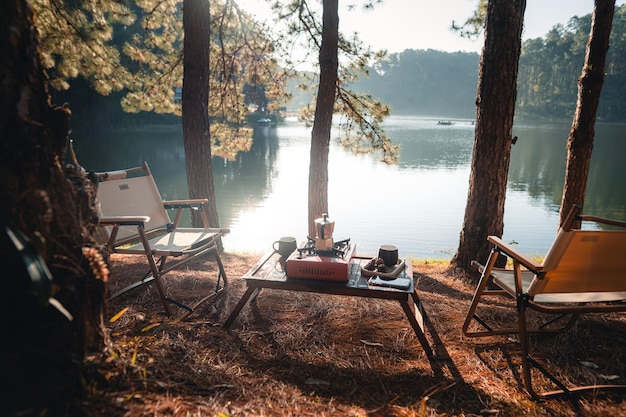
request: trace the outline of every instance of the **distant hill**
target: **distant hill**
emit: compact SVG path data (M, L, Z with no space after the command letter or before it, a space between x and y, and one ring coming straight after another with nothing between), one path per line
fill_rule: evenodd
M405 50L404 52L393 54L370 70L370 77L364 79L352 86L356 91L368 93L390 105L394 114L444 115L454 117L473 117L475 113L474 101L476 97L479 61L479 54L462 52L450 53L433 50Z
M480 56L475 53L450 53L433 50L406 50L390 55L370 68L370 76L351 86L354 90L370 94L391 106L393 114L412 114L457 117L474 117ZM580 17L574 15L566 25L555 25L544 37L526 40L523 44L519 67L516 116L537 119L571 119L575 109L577 94L577 85L585 55L585 49L591 26L591 14ZM610 43L605 70L605 79L597 117L598 121L613 122L626 122L626 19L626 5L616 6Z

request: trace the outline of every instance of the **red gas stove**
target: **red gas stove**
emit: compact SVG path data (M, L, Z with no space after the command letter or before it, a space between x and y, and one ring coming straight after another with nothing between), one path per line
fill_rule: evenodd
M329 250L323 250L316 248L315 239L308 238L306 244L292 253L288 258L286 262L286 275L290 278L296 278L313 279L335 281L347 281L349 277L350 267L350 262L355 250L356 245L350 242L350 239L334 242Z

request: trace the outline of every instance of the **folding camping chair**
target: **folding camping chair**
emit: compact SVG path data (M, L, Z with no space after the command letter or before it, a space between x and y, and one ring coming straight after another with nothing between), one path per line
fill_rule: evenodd
M541 265L493 235L487 240L494 245L485 267L475 262L481 276L462 328L464 335L474 337L515 334L519 336L524 386L533 398L542 398L579 393L593 390L626 389L626 385L589 385L568 387L530 355L529 333L563 331L571 327L580 314L591 313L622 312L626 310L626 230L583 230L570 228L575 221L586 221L626 228L626 223L587 215L580 215L580 206L575 206L571 211ZM491 295L503 295L512 297L516 302L517 323L509 327L492 328L490 324L478 314L477 310L484 297ZM554 383L558 390L537 393L533 388L531 370L536 369ZM527 320L527 310L548 314L551 319L531 328ZM500 253L507 255L513 262L512 270L494 267Z
M164 308L168 315L172 316L171 303L186 310L188 316L201 304L216 296L224 290L228 284L226 274L219 253L219 239L230 229L210 228L206 213L207 199L197 199L170 201L163 201L148 166L144 161L143 166L118 171L95 173L99 179L97 195L99 206L99 224L104 235L103 241L110 252L146 256L149 266L149 271L142 279L112 294L111 298L117 297L143 285L155 283ZM169 296L164 286L163 274L206 255L212 255L219 269L214 293L208 295L191 307L180 302ZM180 228L179 223L185 208L198 211L203 222L203 228ZM176 209L175 220L171 221L168 213L169 209ZM174 262L166 264L168 258L175 258Z

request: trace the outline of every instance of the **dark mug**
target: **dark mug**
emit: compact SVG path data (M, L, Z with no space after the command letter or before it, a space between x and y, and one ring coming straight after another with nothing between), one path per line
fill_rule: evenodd
M397 264L399 259L398 254L398 248L393 245L381 245L379 249L378 257L382 259L384 263L387 267L391 267Z
M280 254L283 259L286 259L293 252L297 249L297 243L295 237L281 237L279 240L273 243L273 247L274 251Z

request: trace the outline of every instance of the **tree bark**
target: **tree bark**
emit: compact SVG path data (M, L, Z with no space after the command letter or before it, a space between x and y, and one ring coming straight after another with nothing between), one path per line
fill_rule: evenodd
M567 144L568 151L563 195L560 210L560 218L559 225L563 224L568 213L574 204L583 206L595 132L595 123L597 110L604 81L605 61L608 50L615 5L615 0L595 0L591 29L586 49L585 61L578 82L578 94L576 108ZM573 227L579 227L580 222L574 222Z
M338 65L338 28L339 24L338 9L338 0L323 0L323 17L322 40L319 54L320 80L318 89L310 152L309 189L308 196L308 223L309 236L315 236L314 220L324 213L328 213L328 162L330 138L332 126L332 119L335 101Z
M184 47L183 58L184 66L182 100L182 120L187 177L189 194L189 198L208 198L209 204L207 216L211 227L219 227L219 216L216 203L212 169L208 108L209 92L209 37L210 9L208 0L183 0ZM201 227L200 217L194 214L192 218L193 227Z
M471 260L485 261L491 249L486 239L490 235L502 236L504 211L512 138L512 131L516 97L516 85L524 15L526 4L526 0L499 1L489 0L485 28L485 42L481 56L476 105L476 125L468 195L463 226L457 251L451 262L452 266L467 270L471 269Z
M82 366L87 350L101 348L104 333L102 317L106 272L91 239L98 221L94 210L95 190L80 169L63 168L63 163L69 132L69 109L50 107L45 77L37 52L38 44L32 11L27 0L7 0L0 7L0 46L3 59L0 63L0 129L2 136L0 143L0 251L4 262L0 275L2 286L0 294L0 331L4 340L0 344L0 391L3 395L0 407L0 415L80 415L80 398L86 394L82 384ZM13 244L5 227L31 240L22 247ZM72 322L49 302L51 296L58 300L73 317ZM50 273L34 274L32 265L45 262ZM91 260L97 267L96 276L90 265ZM84 256L83 251L89 247L94 250Z

